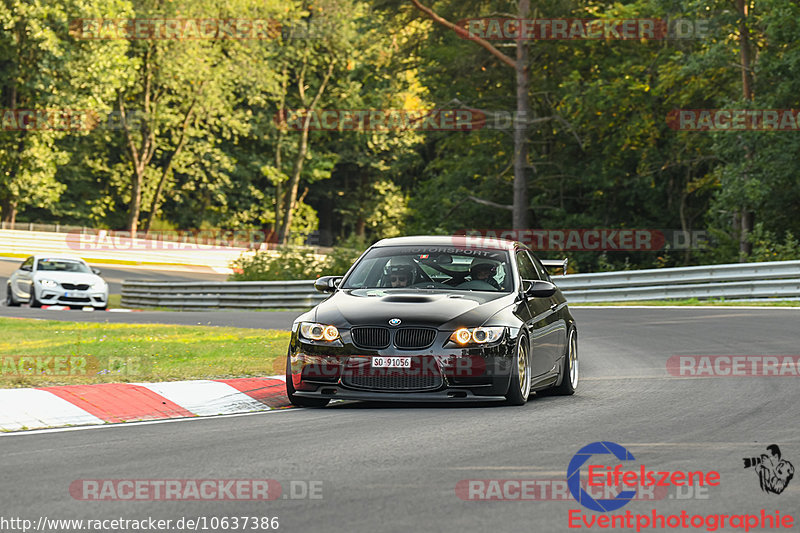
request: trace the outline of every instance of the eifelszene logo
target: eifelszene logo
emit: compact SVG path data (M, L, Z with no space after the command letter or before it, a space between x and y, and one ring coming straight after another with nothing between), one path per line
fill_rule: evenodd
M577 502L588 509L603 513L620 509L636 497L637 489L641 487L661 487L718 486L720 482L720 474L716 471L655 471L642 464L637 465L631 470L624 470L622 464L618 464L613 467L597 464L597 460L589 461L596 455L611 455L624 462L636 460L632 453L617 443L606 441L590 443L580 449L569 462L567 473L567 482L570 492ZM585 464L588 477L587 487L615 487L620 486L630 490L621 490L614 498L604 499L594 499L581 485L581 469Z
M744 469L753 468L758 476L762 491L775 494L781 494L785 489L793 477L794 471L794 467L789 461L782 459L780 449L777 444L773 444L766 447L769 454L763 454L758 458L755 457L743 458L744 465Z

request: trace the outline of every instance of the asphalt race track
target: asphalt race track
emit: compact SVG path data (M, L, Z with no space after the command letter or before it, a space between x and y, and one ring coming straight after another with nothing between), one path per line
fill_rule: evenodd
M547 501L463 501L455 489L460 480L537 480L543 486L566 477L567 464L579 448L596 441L613 441L626 447L636 458L626 469L720 472L721 483L689 496L672 486L655 501L632 501L611 515L624 513L695 514L790 514L800 520L800 480L796 477L781 495L762 493L754 469L743 469L742 457L759 457L770 443L779 443L785 459L800 467L800 432L797 412L800 396L797 377L738 377L682 378L669 376L664 367L672 355L798 355L800 310L772 308L754 310L731 308L683 309L580 308L574 311L579 324L582 383L575 397L539 397L520 408L479 405L446 407L431 405L394 406L342 402L320 410L296 409L253 415L1 436L0 500L4 517L64 519L174 519L206 517L279 517L280 531L299 532L407 531L523 531L544 532L569 530L569 511L580 511L587 520L598 516L568 497ZM69 494L70 483L83 479L246 479L275 479L283 485L283 495L291 496L289 488L322 482L320 499L279 498L271 502L211 501L78 501ZM193 313L198 322L214 322L221 313ZM139 322L143 312L119 316ZM744 531L726 526L717 531Z

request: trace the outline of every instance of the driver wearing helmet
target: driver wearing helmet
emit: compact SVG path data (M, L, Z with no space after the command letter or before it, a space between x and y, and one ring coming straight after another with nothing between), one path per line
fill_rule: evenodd
M411 283L412 273L411 268L407 265L391 266L388 276L388 280L392 288L408 287Z
M470 275L473 281L482 281L491 285L496 289L500 290L499 285L493 276L496 274L497 269L495 265L487 262L473 262L470 268Z

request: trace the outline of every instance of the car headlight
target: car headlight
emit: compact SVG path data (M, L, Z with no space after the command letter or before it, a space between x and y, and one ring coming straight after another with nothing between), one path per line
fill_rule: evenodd
M303 322L300 326L300 334L307 339L314 340L318 340L333 341L339 338L339 334L338 330L335 326L316 323Z
M47 279L41 279L39 281L42 287L54 289L59 287L59 284L55 281Z
M482 344L493 342L501 338L505 328L501 326L499 327L494 327L462 328L457 330L450 336L450 340L458 344L463 345L475 343Z
M104 290L106 287L106 282L101 280L94 283L90 286L90 289L97 290Z

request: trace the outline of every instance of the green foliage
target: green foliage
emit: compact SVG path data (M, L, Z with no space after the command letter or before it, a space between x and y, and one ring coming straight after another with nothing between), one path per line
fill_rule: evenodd
M779 261L800 260L800 242L791 232L787 231L784 235L783 243L775 236L775 234L764 229L764 223L757 223L749 237L753 246L753 250L750 259L753 261Z
M324 262L314 252L312 248L285 246L279 248L275 251L261 251L250 254L244 254L232 262L231 267L235 272L228 279L234 281L259 281L312 279L317 278Z
M316 254L313 248L292 246L283 246L274 251L261 251L254 253L246 253L234 260L231 267L235 272L228 278L232 281L262 281L285 280L302 280L313 279L326 275L343 275L367 247L363 240L353 237L334 249L329 255L323 256Z
M508 229L511 224L513 130L486 127L470 132L366 131L311 131L303 158L299 132L279 129L274 118L279 110L306 107L332 64L333 72L317 109L477 109L493 114L514 112L516 100L514 72L478 45L433 22L404 0L230 0L162 1L151 0L3 0L0 19L0 107L91 109L101 117L123 109L137 115L129 130L100 128L89 131L0 131L0 216L122 229L128 222L135 179L141 178L141 219L152 217L167 227L275 228L296 163L302 162L289 244L301 244L317 230L324 244L342 242L325 261L293 248L242 263L260 279L298 279L345 271L355 250L376 239L405 234L446 234L467 229ZM795 235L800 235L798 162L800 138L795 132L695 132L670 130L665 117L674 108L800 109L800 6L784 0L754 0L747 19L752 46L753 102L743 100L736 5L728 0L671 2L639 0L621 3L545 0L532 6L534 18L656 18L705 20L711 32L704 38L657 41L529 41L532 121L526 124L531 229L620 228L707 230L716 246L708 250L663 250L659 253L569 252L571 267L585 271L739 261L739 216L745 210L754 215L753 260L795 257ZM71 17L163 17L195 18L277 18L285 32L274 40L135 40L75 39L68 32ZM450 21L486 16L514 16L516 0L430 0L424 3ZM139 176L131 146L151 150ZM514 43L493 41L502 52L514 57ZM343 243L350 235L362 239L360 244Z

